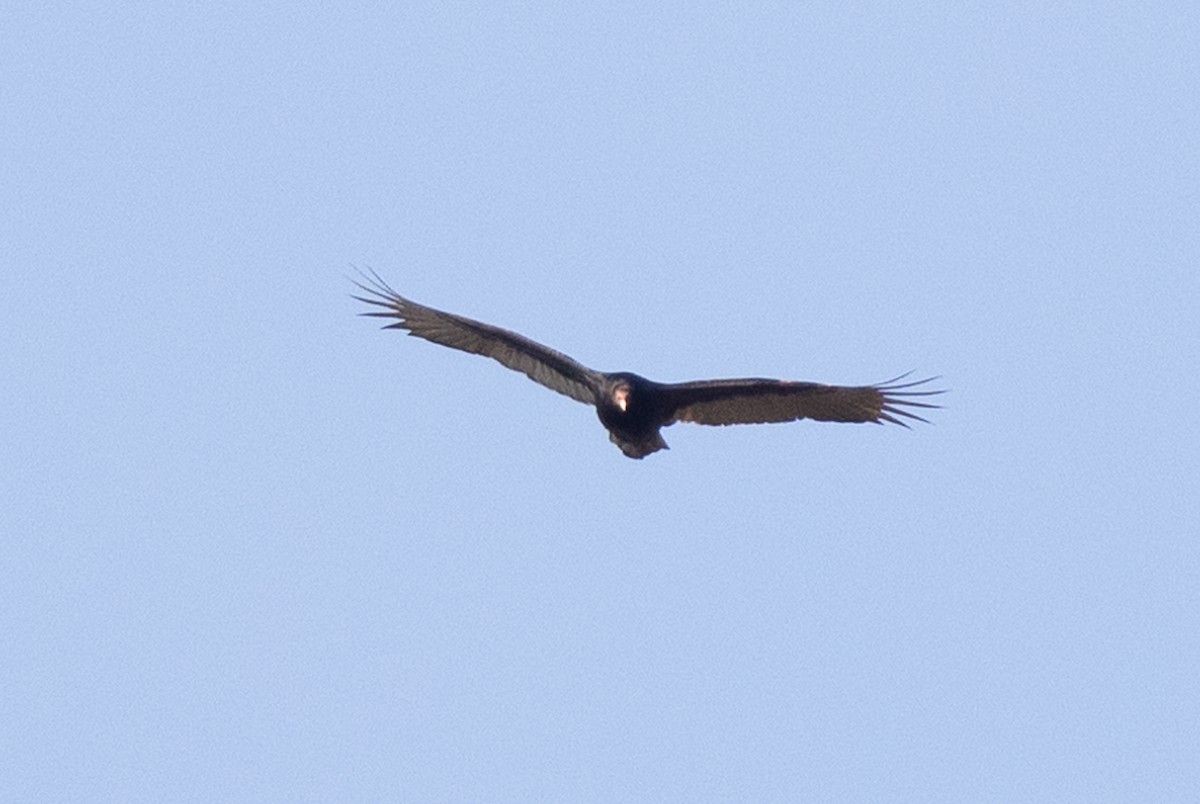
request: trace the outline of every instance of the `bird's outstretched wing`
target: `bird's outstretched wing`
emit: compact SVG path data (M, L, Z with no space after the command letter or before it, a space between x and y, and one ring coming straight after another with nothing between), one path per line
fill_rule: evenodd
M373 271L362 275L363 282L352 280L366 295L353 298L382 309L361 313L366 316L396 319L384 329L404 329L410 334L444 346L492 358L509 368L521 372L539 384L584 403L593 404L602 379L600 373L589 369L568 356L511 331L415 303L401 296Z
M941 407L922 399L944 392L940 390L927 390L923 387L935 378L900 383L907 374L877 385L851 387L765 379L738 379L689 382L662 386L663 401L669 420L712 425L748 424L792 421L806 418L819 421L891 423L908 426L904 420L927 421L911 409L929 409Z

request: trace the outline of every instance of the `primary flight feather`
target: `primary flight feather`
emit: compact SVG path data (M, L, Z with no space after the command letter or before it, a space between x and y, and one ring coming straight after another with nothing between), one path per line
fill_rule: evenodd
M444 346L489 357L548 388L583 403L593 405L612 440L628 457L640 459L667 446L659 430L676 422L721 425L784 422L808 418L819 421L890 423L906 426L904 419L927 421L913 409L932 409L940 406L924 400L943 391L927 389L930 379L902 382L904 376L877 385L845 386L757 378L658 383L628 372L606 373L590 369L564 354L511 331L416 303L401 296L374 272L355 283L366 295L353 297L373 307L362 315L394 320L387 326Z

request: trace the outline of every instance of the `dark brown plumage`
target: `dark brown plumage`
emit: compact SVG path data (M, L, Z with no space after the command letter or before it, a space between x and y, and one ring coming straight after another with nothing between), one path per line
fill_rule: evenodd
M612 440L628 457L640 459L667 446L659 430L678 421L712 425L749 424L811 419L819 421L893 423L908 427L904 419L927 421L911 409L931 409L940 407L923 399L943 392L925 389L931 379L901 382L907 375L876 385L851 387L756 378L696 381L670 384L658 383L628 372L606 373L589 369L568 356L511 331L418 304L399 295L374 272L355 284L368 295L353 298L378 308L362 314L395 320L384 328L405 330L412 335L452 348L489 357L547 387L586 404L594 405Z

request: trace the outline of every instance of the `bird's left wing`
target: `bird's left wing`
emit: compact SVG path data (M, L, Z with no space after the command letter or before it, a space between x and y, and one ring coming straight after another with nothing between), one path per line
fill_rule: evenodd
M444 346L492 358L510 369L521 372L539 384L584 403L593 404L602 379L600 373L586 367L566 355L516 333L467 318L421 305L402 297L373 272L370 276L362 275L367 284L354 283L369 296L353 296L358 300L383 309L361 314L367 316L396 319L384 329L402 329L413 335Z
M766 379L737 379L702 381L664 385L661 392L664 410L669 420L712 425L748 424L791 421L805 418L819 421L891 423L907 426L904 419L924 421L912 408L930 409L940 407L921 399L943 393L939 390L926 390L920 387L937 378L901 383L903 376L881 384L852 387Z

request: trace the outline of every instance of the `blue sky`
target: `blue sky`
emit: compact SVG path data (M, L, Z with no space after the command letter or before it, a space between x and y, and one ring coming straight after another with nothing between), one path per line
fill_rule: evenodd
M1200 18L1179 4L1012 4L991 8L855 4L378 4L353 7L300 3L274 5L52 4L5 10L0 28L0 242L0 535L0 800L1182 800L1200 792L1200 428L1197 424L1200 284ZM908 371L943 375L946 407L914 429L805 423L747 428L670 427L670 451L632 462L611 446L593 411L487 361L377 329L349 296L351 265L370 266L412 299L519 330L601 370L632 370L662 381L751 375L862 385Z

